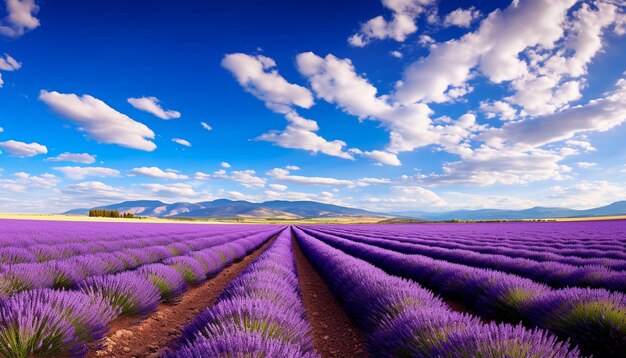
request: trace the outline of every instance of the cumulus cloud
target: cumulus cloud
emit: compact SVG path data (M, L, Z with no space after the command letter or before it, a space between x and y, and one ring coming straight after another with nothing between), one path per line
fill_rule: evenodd
M46 154L48 152L46 146L35 142L30 143L26 143L18 141L12 140L7 140L9 141L0 142L0 148L4 149L10 154L17 157L32 157L36 155L42 154Z
M171 198L172 197L195 197L199 194L194 191L193 186L189 184L183 183L176 183L164 185L162 184L151 184L141 184L140 186L148 191L154 195Z
M402 103L427 102L446 102L458 97L459 89L466 93L467 83L472 77L472 69L477 68L491 81L497 83L514 80L528 73L528 65L518 56L522 51L538 46L542 48L552 48L564 33L563 24L569 9L576 0L527 0L514 2L504 10L496 10L488 15L475 32L468 33L459 39L451 40L432 48L429 56L410 65L404 75L404 79L398 84L395 98Z
M266 106L274 111L281 113L286 113L291 111L292 106L304 108L310 108L313 104L313 97L308 89L298 85L290 83L281 76L276 69L276 64L274 60L268 57L261 55L253 56L241 53L227 54L222 61L222 66L230 71L244 89L259 99L265 102Z
M603 97L589 101L587 104L578 106L549 115L536 117L522 121L506 124L501 128L489 130L479 138L495 145L500 145L504 143L511 143L524 144L537 147L554 142L573 138L576 134L594 131L605 131L623 123L626 119L626 79L619 79L616 84L617 89Z
M448 126L434 125L429 117L434 113L427 105L419 103L404 105L392 101L387 95L378 96L377 89L364 78L358 75L350 59L340 59L331 54L323 58L311 52L298 54L296 61L300 73L308 78L315 93L319 97L330 103L334 103L346 112L359 118L379 121L390 130L390 143L385 150L394 154L403 151L410 151L416 148L437 144L451 148L456 147L462 142L467 139L476 128L474 116L470 115L463 116ZM388 162L391 156L387 156Z
M477 9L473 7L469 7L471 8L465 9L459 8L447 14L444 19L443 22L444 27L456 26L463 28L469 28L471 24L481 16L481 12Z
M77 200L79 199L88 200L92 203L95 201L100 202L104 201L105 202L113 200L127 200L134 197L127 192L98 181L87 181L89 182L84 182L67 185L62 191L64 194L69 195Z
M382 0L383 6L392 12L392 16L391 20L387 20L382 16L377 16L362 24L359 31L353 35L349 37L348 41L350 45L357 47L363 47L374 40L381 40L390 38L400 42L404 42L408 35L415 33L417 29L415 22L418 16L423 13L428 6L435 2L431 0Z
M231 165L227 162L221 162L220 165L223 168L231 168Z
M363 187L372 184L390 184L391 180L380 178L362 178L354 180L330 178L331 177L316 177L310 176L292 175L288 169L278 168L273 168L265 173L273 179L273 180L287 182L302 185L340 186L352 187Z
M491 119L496 117L504 121L516 119L518 113L516 109L512 107L509 103L502 101L495 101L491 103L485 102L481 102L479 109L484 113L487 118Z
M390 54L391 56L399 59L403 58L403 56L402 52L395 50L393 51L391 51Z
M0 20L0 34L9 37L17 37L22 35L26 32L34 29L40 26L40 22L35 16L40 8L35 2L35 0L6 0L6 7L7 15L4 19Z
M566 151L553 151L536 149L529 151L518 148L494 148L486 146L482 146L462 158L462 160L445 163L441 173L431 174L421 174L411 177L410 181L422 185L449 185L458 184L484 186L495 184L501 184L514 185L546 180L563 180L569 178L568 174L572 168L559 163L567 156L575 153Z
M102 143L115 144L129 148L147 151L153 151L157 146L149 139L154 139L155 134L150 128L113 109L104 102L90 95L77 96L76 94L63 94L55 91L49 92L43 89L40 93L39 99L48 105L53 110L61 116L79 125L80 130L85 132L92 138Z
M468 209L472 210L481 209L499 209L516 210L525 209L537 206L536 202L532 200L526 199L503 195L484 195L449 191L442 193L442 195L448 204L447 209Z
M365 196L362 200L364 204L377 210L428 210L436 208L442 208L447 206L447 202L434 192L419 186L391 186L389 195L381 196Z
M344 151L345 142L338 140L329 141L315 133L319 128L316 121L304 118L296 113L293 107L310 108L314 103L313 96L309 90L304 87L290 83L277 72L275 60L262 55L252 56L240 53L226 55L221 64L232 73L245 90L264 102L268 108L277 113L283 114L289 123L283 131L274 130L263 134L255 139L271 142L281 147L306 150L315 153L321 153L348 159L354 159L351 155Z
M165 110L161 107L159 98L153 97L141 97L139 98L128 98L128 102L135 108L152 114L159 118L166 120L172 119L176 119L181 117L181 113L177 111L171 110Z
M191 147L191 143L188 141L184 139L178 138L172 138L172 142L174 142L180 145L187 147Z
M196 172L194 175L194 179L200 180L215 179L230 180L238 183L244 187L249 189L256 188L261 188L265 187L266 183L266 179L256 176L256 171L252 170L233 171L230 173L223 169L221 169L209 174L201 172Z
M0 71L15 71L21 68L22 64L9 55L4 53L4 57L0 56ZM3 78L2 80L2 75L0 72L0 88L2 88L4 83Z
M213 129L208 123L204 122L200 122L201 126L208 131L211 131Z
M183 179L189 178L185 175L179 174L172 170L168 170L164 171L157 167L140 167L138 168L133 168L127 172L131 175L136 175L154 178L161 179L168 179L172 180Z
M570 186L554 186L549 188L549 193L543 201L545 205L557 205L577 209L588 209L609 204L613 202L626 199L623 184L606 181L583 181Z
M272 189L278 191L284 191L288 189L289 188L285 185L279 184L269 184L268 186Z
M394 166L400 166L401 162L398 158L396 154L384 151L379 150L367 151L361 151L357 149L351 149L350 152L375 160L378 164L382 164Z
M119 171L115 169L103 167L89 167L67 166L61 167L54 167L53 169L61 172L68 178L75 180L81 180L87 177L116 177L120 175Z
M597 167L598 164L594 162L579 162L575 164L580 168L584 168L585 169L590 168Z
M256 138L259 140L272 142L281 147L306 150L315 153L319 152L328 155L348 159L353 159L353 156L348 153L344 150L346 143L340 140L335 140L329 141L315 133L311 131L296 125L291 124L281 131L271 131L263 134Z
M74 153L64 152L54 157L50 157L45 159L46 161L61 162L73 162L85 164L93 164L96 160L96 156L86 153Z
M13 174L13 179L0 179L0 189L6 190L7 192L18 193L22 193L32 189L50 189L55 187L59 183L59 178L53 174L47 173L40 175L34 175L24 172L18 172Z

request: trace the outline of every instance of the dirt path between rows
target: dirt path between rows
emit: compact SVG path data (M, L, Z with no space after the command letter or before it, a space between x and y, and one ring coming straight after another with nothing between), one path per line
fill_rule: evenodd
M366 357L365 339L362 333L348 317L338 301L336 300L328 286L315 270L302 252L296 240L292 237L293 248L303 303L312 329L313 344L317 352L324 357Z
M143 320L136 317L121 317L112 322L109 332L101 349L90 351L87 357L159 357L179 340L182 328L196 317L200 312L214 303L225 287L268 247L273 240L269 240L264 245L241 260L224 269L216 276L198 286L192 287L182 296L182 300L175 305L167 304L161 304L156 311Z

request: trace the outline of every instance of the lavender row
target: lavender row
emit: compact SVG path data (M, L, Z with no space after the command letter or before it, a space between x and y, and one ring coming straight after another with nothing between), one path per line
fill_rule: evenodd
M579 357L578 351L539 330L529 330L520 326L485 324L475 317L452 311L429 291L407 280L392 276L364 261L350 256L306 234L298 229L294 229L298 241L307 257L327 282L348 313L366 334L369 354L378 357Z
M436 259L481 268L493 269L531 279L537 282L544 283L554 288L579 287L602 288L615 291L626 292L626 273L609 269L601 266L575 266L552 262L540 262L522 258L516 258L500 255L482 254L467 250L439 248L407 242L401 242L393 240L374 238L361 235L342 234L337 236L405 254L412 254L425 256Z
M513 249L528 249L534 251L551 250L562 255L570 256L578 254L585 254L585 250L590 250L587 257L602 256L615 252L622 253L626 252L626 221L617 221L609 223L582 223L590 228L586 232L581 224L576 222L558 223L509 223L487 224L423 224L382 226L378 225L371 225L366 228L357 226L349 229L354 233L366 233L390 236L395 236L399 238L410 237L433 240L442 239L477 246L495 244L501 244ZM582 235L583 231L585 239L576 239L577 235ZM335 225L334 229L341 229Z
M600 289L571 288L555 290L546 285L514 275L486 269L475 268L417 255L408 255L306 229L304 230L317 238L350 254L368 261L392 274L411 279L445 297L459 303L484 317L517 323L521 321L528 326L547 329L564 339L569 339L580 347L583 353L598 356L612 357L626 351L626 296Z
M567 260L562 263L579 264L598 264L609 265L613 264L622 265L626 260L626 251L624 245L607 244L597 245L592 240L580 245L564 247L548 240L542 245L530 245L523 233L506 234L512 236L509 241L504 237L499 237L486 241L482 240L479 232L475 234L471 232L467 233L460 237L440 233L436 235L424 235L421 229L430 225L414 225L411 231L401 232L373 230L346 230L334 227L330 229L335 233L346 233L388 238L403 241L409 240L430 245L452 248L459 248L488 253L500 253L531 258L538 258L542 260L548 260L559 261L553 259ZM572 235L570 231L565 230L569 227L564 227L561 235L566 236ZM467 227L460 225L459 230Z
M115 273L135 269L143 265L155 263L165 260L173 260L174 257L187 254L231 241L240 239L238 234L196 240L188 243L177 243L166 246L154 246L141 249L130 249L119 252L93 254L76 256L65 260L57 260L40 263L31 263L8 265L0 272L0 297L7 296L20 292L38 288L74 288L77 283L89 277ZM245 237L266 237L270 233L277 233L276 228Z
M84 242L78 242L58 244L39 244L28 247L19 247L13 246L0 248L0 267L4 267L6 264L43 262L58 259L62 259L84 254L103 252L110 252L128 249L136 249L158 245L164 246L182 242L192 243L202 239L212 238L222 236L240 236L260 231L259 229L249 230L250 229L227 232L214 231L187 235L172 235L165 237L154 236L140 237L140 236L130 239L109 238L105 240ZM19 242L17 238L15 242Z
M353 232L344 230L321 228L316 228L317 230L333 234L344 237L357 234L361 237L383 238L389 240L407 243L412 243L455 250L466 250L478 253L487 254L502 255L512 257L516 257L545 262L555 262L577 266L591 265L602 266L616 270L626 270L626 255L618 252L610 253L604 256L612 256L615 258L603 257L591 257L567 256L556 253L558 250L543 249L540 251L535 251L524 248L512 248L503 244L471 244L463 243L459 240L450 239L446 237L427 239L410 235L391 235L387 233L380 234L376 231L366 232ZM578 252L579 255L588 256L590 251L582 249L582 253ZM622 259L614 257L624 257Z
M239 260L271 237L270 233L263 236L255 235L226 244L192 253L184 263L174 260L168 264L146 265L135 271L89 278L79 283L75 291L39 289L21 293L0 301L0 356L5 357L25 358L35 355L60 355L80 357L87 353L87 344L101 339L107 331L107 325L120 314L145 314L155 310L160 301L172 302L185 292L187 283L197 283L212 276L234 261ZM190 268L194 267L197 277L190 278L185 275Z
M218 234L231 233L235 231L256 231L268 228L268 225L225 225L217 224L211 225L177 224L145 223L139 221L135 223L109 223L87 222L42 221L20 220L10 220L0 219L0 225L3 229L0 233L0 247L28 247L39 244L50 245L61 245L71 243L88 243L97 242L101 243L124 240L131 246L132 240L147 239L175 238L181 240L188 238L197 238L207 234Z
M228 285L215 304L198 315L195 320L184 328L182 338L182 346L169 357L205 357L209 356L232 357L317 357L313 347L300 294L291 244L291 230L285 229L265 252L258 257L250 266Z

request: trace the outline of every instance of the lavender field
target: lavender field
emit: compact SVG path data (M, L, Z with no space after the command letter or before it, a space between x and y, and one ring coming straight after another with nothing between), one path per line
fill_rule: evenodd
M626 356L626 221L542 223L303 225L210 225L2 220L0 234L0 357L64 356L273 357L367 356L376 357L612 357ZM306 284L315 278L324 284L316 290ZM337 309L329 318L319 311Z

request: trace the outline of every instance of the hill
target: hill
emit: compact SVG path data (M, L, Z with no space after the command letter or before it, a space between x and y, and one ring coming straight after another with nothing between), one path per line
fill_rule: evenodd
M298 219L328 217L375 217L386 218L390 215L358 209L310 201L270 201L259 203L254 203L246 201L236 201L225 199L219 199L212 201L193 203L180 202L169 204L159 201L148 200L130 201L92 208L97 209L117 210L121 213L132 213L136 215L169 218L196 218L231 219L236 218L277 219ZM69 210L64 214L86 215L90 209L86 208Z

